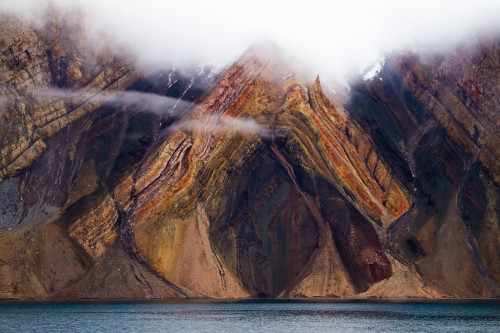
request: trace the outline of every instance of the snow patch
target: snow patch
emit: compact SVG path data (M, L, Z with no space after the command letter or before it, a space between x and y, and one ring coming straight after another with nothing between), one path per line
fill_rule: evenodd
M377 76L383 67L385 63L385 58L381 58L381 60L376 63L364 74L363 79L366 81L372 80L373 78Z

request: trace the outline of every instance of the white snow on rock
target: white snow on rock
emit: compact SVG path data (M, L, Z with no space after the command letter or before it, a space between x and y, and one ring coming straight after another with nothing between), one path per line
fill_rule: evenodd
M364 74L363 79L366 81L371 80L378 75L383 66L385 62L385 58L381 58L380 61L379 61L376 63Z

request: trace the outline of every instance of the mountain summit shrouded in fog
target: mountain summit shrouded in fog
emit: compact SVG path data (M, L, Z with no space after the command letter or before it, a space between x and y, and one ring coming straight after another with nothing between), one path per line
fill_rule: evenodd
M458 45L480 36L499 33L500 6L497 1L485 0L471 2L446 0L430 1L401 1L391 0L361 1L293 1L258 0L249 2L218 0L208 2L195 0L179 1L146 0L142 1L54 0L50 1L21 0L11 1L7 0L0 3L0 10L14 13L39 25L43 25L48 15L56 11L65 13L68 23L82 21L85 34L93 47L102 46L118 48L133 55L148 69L153 65L174 65L178 68L202 64L211 64L217 67L231 65L253 42L270 41L277 44L323 77L332 76L341 81L378 61L385 54L396 51L451 51Z
M207 3L119 2L51 3L48 7L25 1L0 4L0 45L0 299L66 299L225 298L446 298L497 297L500 293L500 191L500 107L498 98L500 47L497 4L483 1L473 6L440 1L407 5L392 1L340 3L330 5L268 2L245 4L218 1Z

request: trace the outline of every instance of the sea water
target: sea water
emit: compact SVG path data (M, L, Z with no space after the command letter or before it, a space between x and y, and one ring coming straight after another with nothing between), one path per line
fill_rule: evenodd
M0 305L0 332L188 332L192 331L205 332L361 332L500 332L500 304L430 304L336 303L302 303L246 302L244 303L205 303L161 304L156 303L144 304L61 304L31 305Z

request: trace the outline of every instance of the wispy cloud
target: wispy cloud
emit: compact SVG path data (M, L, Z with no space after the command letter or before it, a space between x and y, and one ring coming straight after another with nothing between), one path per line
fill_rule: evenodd
M46 103L63 102L78 105L94 99L101 103L105 103L110 106L122 110L132 110L135 112L146 112L169 116L178 119L171 126L163 130L162 136L165 136L174 131L179 130L189 132L197 131L200 132L208 132L212 134L220 134L227 131L232 131L244 135L257 135L262 138L267 139L271 138L271 130L259 124L252 118L239 118L223 115L213 116L209 116L197 119L183 119L184 111L193 105L192 103L180 100L176 98L149 93L134 91L88 91L54 88L35 88L34 95L37 103ZM0 107L6 105L9 100L4 96L0 96Z
M221 134L227 131L233 131L239 134L246 135L257 135L262 138L266 139L270 139L272 134L270 129L261 125L251 118L238 118L225 115L221 115L217 116L210 116L199 119L189 119L175 123L167 129L167 134L177 130L191 132L195 131L202 132L207 132L213 134Z
M39 88L34 95L39 103L52 102L57 100L65 102L69 102L75 105L82 104L89 100L95 99L101 103L105 103L116 108L132 108L139 109L140 111L172 116L177 116L184 110L192 105L192 103L181 100L177 98L150 93L135 91L102 91L61 89L57 88Z

